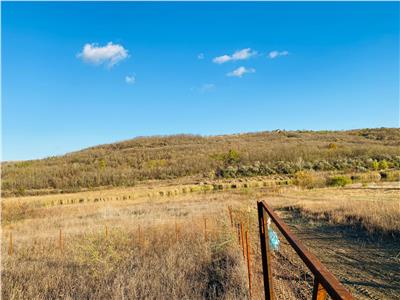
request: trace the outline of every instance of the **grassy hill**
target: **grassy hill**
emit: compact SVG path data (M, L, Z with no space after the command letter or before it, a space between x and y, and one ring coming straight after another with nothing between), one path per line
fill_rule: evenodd
M400 169L400 128L380 128L343 131L278 131L203 137L205 136L187 135L141 137L121 142L93 147L61 156L37 160L2 163L2 196L66 192L72 192L99 187L118 186L131 186L140 181L155 179L161 180L191 176L202 178L254 176L278 174L292 175L301 170L353 172L362 172L392 168Z

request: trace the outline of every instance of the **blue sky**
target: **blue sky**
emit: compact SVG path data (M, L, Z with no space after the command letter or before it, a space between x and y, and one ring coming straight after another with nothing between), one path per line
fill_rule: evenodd
M61 154L97 144L108 143L145 135L188 133L207 135L280 129L344 129L370 127L399 127L399 3L214 3L124 3L118 2L56 3L2 2L2 160L32 159Z

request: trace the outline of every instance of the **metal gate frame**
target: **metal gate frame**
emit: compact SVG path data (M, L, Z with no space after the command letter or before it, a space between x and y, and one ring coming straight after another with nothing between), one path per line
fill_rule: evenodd
M285 238L314 276L314 280L312 296L312 300L325 300L328 294L333 300L347 300L354 299L350 293L318 259L315 255L310 252L290 230L288 226L277 215L269 205L267 205L265 201L257 201L261 250L263 272L265 299L270 300L274 300L274 291L272 282L271 261L271 253L269 245L269 238L267 224L267 213L271 219Z

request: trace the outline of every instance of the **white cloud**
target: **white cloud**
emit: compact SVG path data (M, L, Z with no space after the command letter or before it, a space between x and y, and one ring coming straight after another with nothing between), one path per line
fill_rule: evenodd
M104 46L99 46L94 43L90 44L88 43L84 45L82 52L77 55L81 58L86 62L96 64L96 65L105 64L109 67L111 67L128 57L128 50L121 45L110 42Z
M127 75L125 78L125 82L129 84L134 84L136 81L136 77L133 75Z
M214 64L215 63L221 64L231 60L232 58L228 55L222 55L224 56L215 57L213 60Z
M232 60L242 60L247 59L252 56L256 54L256 52L251 50L250 48L246 48L239 51L236 51L232 56Z
M226 55L226 54L221 56L215 57L213 60L214 63L221 64L230 61L244 60L249 58L257 54L257 52L256 51L252 51L251 48L244 48L246 49L239 50L235 52L231 55Z
M234 77L239 77L239 78L243 76L244 74L249 73L255 73L255 69L253 68L246 68L242 66L229 73L227 73L227 76Z
M268 55L270 59L272 59L276 58L280 56L285 56L289 55L289 52L285 50L286 51L277 51L276 50L269 52L269 54Z
M199 54L198 54L197 58L200 60L204 59L204 55L205 54L201 53Z

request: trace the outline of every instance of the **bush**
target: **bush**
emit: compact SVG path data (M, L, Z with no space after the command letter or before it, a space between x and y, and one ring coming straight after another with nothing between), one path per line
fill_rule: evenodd
M379 162L379 168L382 170L384 170L388 168L388 162L385 160L383 160Z
M338 186L342 187L348 184L351 184L352 182L351 178L350 178L347 176L333 176L335 177L331 177L327 180L327 184L330 186Z
M278 161L276 164L274 170L275 168L276 173L281 174L295 174L299 169L297 165L296 167L296 164L289 162L282 161Z
M300 171L295 174L293 182L294 184L299 186L303 188L307 188L310 189L316 187L320 187L325 186L326 182L325 178L315 172L311 171Z
M239 163L241 159L239 153L237 151L230 149L226 155L225 153L224 160L224 161L226 165L230 165L234 164Z
M363 173L359 173L352 176L352 179L355 181L359 181L364 183L371 182L376 182L381 180L381 174L378 172L367 172Z
M383 178L388 181L400 181L400 171L398 170L391 170L393 171L388 171L382 172L380 173L382 178Z
M329 143L328 145L328 149L337 149L337 144L335 143Z
M378 170L379 168L379 164L375 159L371 164L373 170Z

